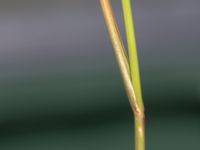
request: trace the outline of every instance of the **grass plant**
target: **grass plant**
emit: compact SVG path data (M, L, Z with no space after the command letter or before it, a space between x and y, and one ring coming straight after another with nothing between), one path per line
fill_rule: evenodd
M121 0L122 4L126 34L127 43L128 47L128 57L127 57L124 44L123 43L117 24L115 19L110 1L111 0L100 0L102 9L107 26L114 50L116 58L120 71L124 84L126 91L131 107L133 111L135 123L135 150L145 150L145 121L144 108L141 89L140 76L139 66L137 52L135 33L133 18L132 14L131 1L129 0Z

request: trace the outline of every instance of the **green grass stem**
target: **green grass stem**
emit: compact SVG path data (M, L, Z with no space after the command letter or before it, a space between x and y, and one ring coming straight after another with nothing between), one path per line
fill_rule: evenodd
M137 49L135 32L134 25L133 17L132 13L131 2L130 0L122 0L122 4L124 19L126 34L128 49L129 56L130 70L131 79L134 91L135 91L136 100L140 110L141 114L135 114L135 149L138 150L144 150L145 148L145 138L144 119L144 108L142 95L140 79L140 74L138 58Z
M144 108L143 104L141 88L140 81L140 77L138 61L135 35L133 22L132 13L130 0L122 0L123 11L127 38L129 57L129 62L126 55L125 50L118 27L116 23L115 19L110 2L109 0L100 0L105 20L110 36L113 45L116 58L125 87L128 98L135 117L135 150L144 150L145 148L145 139L144 118Z

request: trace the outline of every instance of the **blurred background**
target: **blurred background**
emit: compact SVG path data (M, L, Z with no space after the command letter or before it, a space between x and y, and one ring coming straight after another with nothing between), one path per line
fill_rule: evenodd
M34 0L17 0L0 0L0 150L132 150L134 146L134 126L133 117L123 85L100 7L99 0L86 0L82 1L72 0ZM146 112L146 134L147 150L186 150L191 149L200 150L200 46L200 0L153 0L149 1L139 0L133 2L134 15L141 71L141 76ZM114 10L125 42L125 35L120 0L112 2Z

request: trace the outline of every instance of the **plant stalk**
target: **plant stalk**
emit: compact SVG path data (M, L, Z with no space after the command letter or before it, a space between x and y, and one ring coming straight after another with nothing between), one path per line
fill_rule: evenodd
M120 71L124 84L126 91L131 107L134 112L140 112L138 104L136 102L136 98L135 94L131 81L130 77L129 66L128 61L126 56L125 58L125 51L117 25L114 17L111 5L109 0L100 0L106 24L107 24L108 29L110 37L111 40L114 48L115 55Z
M137 54L136 43L133 23L131 7L130 2L129 0L122 0L125 24L127 36L127 40L129 51L129 60L128 62L125 50L118 27L116 23L115 19L110 2L110 0L100 0L105 20L114 49L115 54L116 58L120 71L124 84L129 101L135 117L135 150L144 150L145 148L145 140L144 119L144 108L143 104L142 97L140 82L139 68ZM130 60L130 64L129 66L129 62Z
M122 6L123 10L124 18L126 33L128 49L129 54L130 68L131 79L133 87L135 91L136 96L136 100L138 104L140 111L141 109L142 114L140 115L135 114L135 149L138 150L144 150L145 148L145 138L144 119L144 109L142 95L140 79L140 75L138 59L136 41L135 32L132 12L131 5L131 1L129 0L122 0Z

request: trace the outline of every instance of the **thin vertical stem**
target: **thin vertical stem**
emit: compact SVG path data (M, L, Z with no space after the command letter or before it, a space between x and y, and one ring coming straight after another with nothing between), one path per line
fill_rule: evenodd
M129 22L129 20L132 20L132 14L131 10L130 3L124 2L123 3L124 12L126 28L128 44L130 61L130 65L129 64L125 53L125 49L115 20L110 2L109 0L100 0L104 16L110 36L113 45L116 58L125 87L128 98L135 117L135 140L136 150L144 150L145 148L145 143L144 145L145 140L144 131L144 111L142 97L140 84L139 71L137 56L135 37L133 25L133 21ZM130 71L129 67L129 65L132 69ZM129 32L130 29L130 34Z
M124 56L124 52L125 52L124 48L123 43L120 36L116 22L114 18L114 17L111 5L109 0L100 0L102 9L107 26L110 36L114 49L115 54L116 58L120 71L124 84L129 101L133 112L140 112L138 104L136 103L136 99L134 90L131 82L129 70L129 64L126 62L128 62Z
M142 95L140 79L140 75L138 59L136 41L135 32L134 28L134 24L132 15L131 2L130 0L122 0L122 5L123 9L124 19L126 31L127 42L128 46L129 58L130 66L130 70L132 85L135 91L137 104L138 104L141 114L135 114L135 149L138 150L144 150L145 148L145 138L144 119L144 109Z
M124 46L124 44L123 44L119 30L114 16L111 5L109 0L101 0L101 4L102 8L105 18L106 22L110 35L111 41L112 39L112 43L114 47L114 48L118 50L115 50L115 54L119 51L122 55L123 56L123 60L125 63L127 71L129 72L129 65L128 60Z
M128 48L129 55L130 65L131 78L133 86L135 90L137 101L140 107L140 109L143 109L143 104L141 88L140 79L140 75L138 59L137 51L136 40L135 34L134 25L132 14L131 4L130 0L122 0L122 2L124 18L126 33Z

